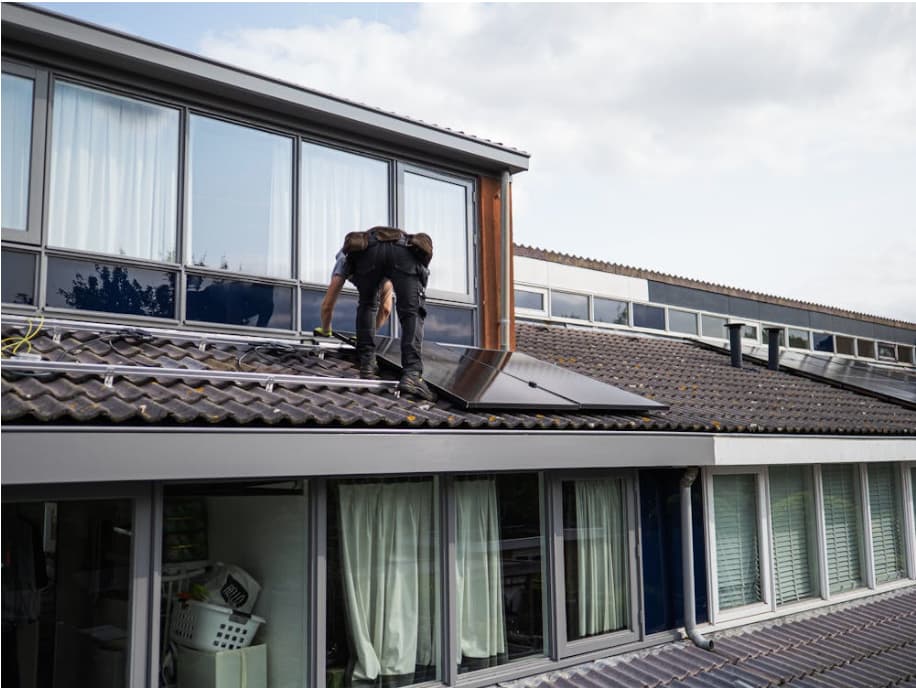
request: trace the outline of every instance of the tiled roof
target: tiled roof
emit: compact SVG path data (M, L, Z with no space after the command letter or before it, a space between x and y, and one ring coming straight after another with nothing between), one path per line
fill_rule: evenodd
M875 688L887 686L916 686L916 591L908 590L877 601L849 605L837 611L822 613L802 619L779 622L765 628L729 634L716 638L714 650L708 651L695 647L688 641L666 645L660 649L594 662L577 667L502 685L506 688L665 688L764 688L772 686L787 686L791 688Z
M884 325L909 329L916 331L916 324L904 321L799 300L757 292L651 270L614 263L523 245L515 244L513 248L514 256L529 258L620 275L656 281L674 285L692 288L779 305L806 309L823 313L862 320Z
M565 366L628 391L669 404L670 410L645 414L482 412L465 411L444 399L431 404L364 389L276 385L271 389L257 383L207 379L201 368L357 378L352 351L331 352L323 359L291 344L255 345L249 342L211 342L202 351L196 341L179 340L165 333L98 333L75 329L57 329L57 342L47 326L30 344L45 360L188 369L185 379L115 375L109 387L98 374L56 372L25 375L2 371L2 422L21 424L47 423L116 424L365 427L621 430L916 435L916 411L751 363L741 370L730 367L728 357L686 341L522 324L518 326L518 348L539 358ZM24 328L4 326L3 337L24 333Z

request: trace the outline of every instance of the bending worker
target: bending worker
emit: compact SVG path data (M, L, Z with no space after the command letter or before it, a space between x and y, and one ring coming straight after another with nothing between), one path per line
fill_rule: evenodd
M313 335L332 337L332 323L335 306L340 294L347 279L352 279L352 266L343 252L339 251L335 257L336 261L332 272L330 281L320 307L320 326L313 330ZM380 294L380 303L375 320L375 329L379 329L388 321L392 308L393 289L391 281L386 279L381 285Z
M403 372L397 389L402 393L433 401L434 396L422 378L423 366L421 352L425 316L425 291L429 275L428 264L432 256L432 242L427 234L410 235L396 228L378 226L364 232L351 232L346 236L343 250L353 268L352 280L357 287L359 295L356 323L357 343L360 377L372 379L378 376L375 345L375 324L379 301L379 287L384 279L390 279L397 297L396 306L401 329L400 346Z

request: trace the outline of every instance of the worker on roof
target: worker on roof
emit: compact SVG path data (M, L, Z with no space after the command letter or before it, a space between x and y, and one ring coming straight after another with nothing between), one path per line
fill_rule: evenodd
M338 299L346 280L352 279L353 270L351 265L343 251L339 251L335 257L335 264L332 270L331 278L320 308L320 316L321 324L312 331L314 335L328 337L332 336L332 323L334 310ZM380 288L379 299L380 303L375 321L376 330L380 329L387 321L392 310L393 290L391 280L385 279Z
M373 379L378 376L375 343L376 314L379 306L379 290L383 280L390 280L397 298L396 305L401 331L400 341L402 372L398 388L401 393L432 401L434 396L422 378L423 366L421 352L425 316L425 291L429 276L428 265L432 256L432 240L425 234L410 235L397 228L378 226L364 232L350 232L345 238L343 250L353 269L352 281L360 292L356 319L357 349L360 378Z

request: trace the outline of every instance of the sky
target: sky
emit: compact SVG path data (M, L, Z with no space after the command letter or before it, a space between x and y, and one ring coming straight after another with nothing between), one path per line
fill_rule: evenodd
M530 171L513 176L514 239L518 243L916 323L916 4L724 4L579 4L37 3L49 9L318 90L497 141L531 153Z

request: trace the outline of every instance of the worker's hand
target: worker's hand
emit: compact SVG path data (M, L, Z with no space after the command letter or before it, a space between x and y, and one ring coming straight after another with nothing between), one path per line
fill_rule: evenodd
M327 337L332 337L333 335L332 329L330 327L325 331L321 326L314 328L313 333L314 336Z

